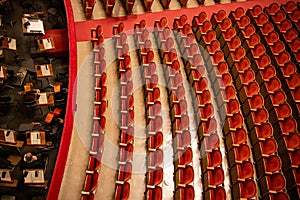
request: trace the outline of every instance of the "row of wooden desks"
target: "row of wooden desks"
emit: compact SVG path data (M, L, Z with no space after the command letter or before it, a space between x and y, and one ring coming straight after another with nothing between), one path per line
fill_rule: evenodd
M44 169L27 169L23 170L24 181L24 185L30 186L41 187L46 187L48 183L49 182L45 179L44 172L45 174ZM12 176L12 170L8 169L0 169L0 186L11 187L17 187L18 180L14 179Z
M34 130L36 131L27 131L26 134L26 145L32 146L36 148L45 148L48 144L48 142L46 140L46 135L45 131L40 131ZM0 144L2 144L8 146L16 147L20 148L23 146L24 142L22 141L18 141L17 138L17 134L15 130L5 129L0 129Z

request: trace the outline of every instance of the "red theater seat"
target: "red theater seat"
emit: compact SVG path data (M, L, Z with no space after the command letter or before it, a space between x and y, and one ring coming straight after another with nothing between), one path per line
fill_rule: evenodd
M295 102L297 102L298 105L300 104L298 102L300 102L300 86L298 86L293 90L291 92Z
M245 143L247 140L247 134L245 129L243 128L239 128L235 131L231 132L231 136L233 140L233 144L235 145L239 145Z
M243 182L239 182L236 186L234 186L233 194L234 192L233 196L237 196L237 198L253 198L256 194L256 185L254 181L250 179L247 180Z
M263 44L260 43L258 44L253 48L252 53L254 58L258 58L262 56L264 53L265 55L266 50Z
M178 200L183 200L194 199L195 197L195 192L193 186L189 185L185 186L187 187L182 187L178 188L175 192L175 199Z
M293 40L298 37L298 32L294 29L290 29L288 30L283 34L282 34L284 37L286 41L287 42L289 43Z
M275 31L270 32L267 36L264 37L268 44L269 45L273 45L273 43L279 40L279 36L277 32Z
M157 167L159 168L153 169L155 170L150 170L147 174L147 186L156 186L162 182L163 178L163 168Z
M185 148L186 147L191 144L191 135L189 131L188 130L184 130L181 134L176 134L175 138L177 141L177 149L181 150Z
M294 41L293 39L289 45L293 53L294 51L295 53L299 51L298 50L300 49L300 38L295 38Z
M243 47L240 47L236 48L237 49L233 52L231 54L232 57L235 62L239 62L245 55L246 54L244 49Z
M241 162L242 162L249 159L250 158L250 154L251 154L249 146L246 144L243 144L239 145L240 146L234 148L235 156L236 161Z
M210 170L205 173L203 179L204 187L204 191L208 190L210 188L217 188L215 187L224 183L224 172L222 168L220 167L219 167L212 170Z
M244 71L250 67L250 62L248 58L245 57L243 58L238 62L236 63L236 67L239 73L243 73Z
M210 103L206 104L205 104L203 108L201 107L199 108L200 116L200 120L202 121L206 121L213 116L214 112L214 109L212 104Z
M266 67L260 72L264 81L268 81L275 76L276 76L276 69L271 65L270 65Z
M226 192L224 188L225 187L219 186L218 187L212 188L208 190L209 192L209 194L207 194L209 199L212 200L226 200Z
M265 85L269 93L273 93L279 89L281 88L281 84L280 80L276 77L271 78L268 82L265 82Z
M259 69L263 69L270 64L271 60L269 56L265 54L261 56L257 59L256 58L256 62L257 64Z
M270 123L265 123L261 124L255 127L256 133L257 133L257 137L260 139L265 139L271 136L272 136L273 132L273 131L272 127Z
M199 107L204 107L206 104L211 102L211 95L209 91L210 90L205 90L201 93L199 93L197 94L198 104Z
M281 90L279 90L275 91L272 95L271 93L270 96L273 106L277 107L278 106L284 102L285 102L287 98L286 97L285 93Z
M239 113L234 114L232 117L230 117L228 118L229 126L231 130L235 130L240 127L243 126L243 116Z
M221 50L217 50L213 56L212 57L213 64L217 64L222 61L224 61L224 55L222 51Z
M115 199L116 200L125 200L129 199L130 191L130 184L127 182L123 183L125 184L117 184L116 188Z
M132 170L132 163L128 162L124 165L119 166L118 173L117 182L127 182L130 178L131 180Z
M266 36L270 34L274 29L274 27L272 23L268 22L266 23L261 27L261 31L264 36Z
M249 84L249 83L254 81L255 77L255 75L252 69L248 69L244 71L244 73L239 74L239 75L241 79L242 84L245 85Z
M270 194L269 196L270 200L290 200L289 196L285 193L287 192L278 192L274 194Z
M235 49L239 47L240 45L241 47L241 40L236 36L234 37L227 43L230 51L235 51Z
M179 151L178 153L178 157L179 158L175 157L176 166L174 167L179 168L185 168L186 166L187 165L192 162L193 158L193 152L191 148L190 147L188 148L183 151Z
M265 172L268 173L273 173L281 169L281 160L278 155L272 155L269 157L263 158L263 161L265 165Z
M128 130L121 130L120 143L119 145L122 146L127 146L127 144L132 143L134 138L134 128L131 126L130 126L126 129Z
M282 41L278 41L276 42L271 46L270 47L271 50L274 55L279 55L279 53L281 53L285 48L285 46L283 42Z
M300 137L299 133L289 133L289 135L285 135L283 136L286 146L286 147L288 150L292 150L292 151L297 148L300 147Z
M249 82L251 83L247 83L249 84L244 86L244 87L246 94L248 97L252 97L253 95L258 93L259 91L259 86L257 82Z
M218 148L220 146L220 142L219 137L217 133L212 133L214 134L210 134L209 136L204 137L205 143L204 142L205 146L205 151L212 151L214 149Z
M228 28L223 34L223 38L224 36L225 41L230 41L235 35L236 37L236 30L232 27Z
M263 180L262 178L261 185L265 186L262 189L262 193L264 194L270 192L274 193L278 191L280 191L284 189L286 184L284 176L283 177L282 173L278 172L271 175L267 175Z
M160 165L162 164L164 156L163 151L162 149L158 149L155 151L153 151L149 153L148 158L148 167L152 169L154 169Z
M251 35L248 40L246 40L248 45L250 48L254 48L255 46L261 42L260 37L257 33L255 33Z
M159 148L163 143L163 134L160 132L159 132L154 135L149 137L148 140L148 149L150 152L150 150L152 151Z
M254 18L258 26L262 26L264 24L268 21L269 21L269 19L268 15L263 12L261 13L256 17L258 18Z
M270 6L265 8L265 9L270 15L274 15L280 8L278 4L276 3L272 3Z
M291 115L292 111L290 106L288 105L290 104L283 103L285 104L280 104L279 106L274 108L276 112L277 116L277 120L284 120L286 118Z
M218 166L221 165L222 161L222 155L220 151L221 150L214 149L216 150L213 150L207 154L203 159L202 157L202 162L201 164L204 169L204 171L207 169L213 169Z
M219 24L219 26L222 32L224 32L229 28L232 26L230 19L226 18L224 18Z
M239 21L237 21L237 23L240 29L244 29L250 22L250 18L246 15L245 15L241 17Z
M276 152L277 150L277 145L276 141L272 138L267 138L263 141L260 141L259 143L262 154L269 155L270 155Z
M194 171L192 166L188 165L184 168L179 168L175 173L175 180L177 187L184 187L189 184L193 182L194 178Z
M288 30L292 28L292 25L290 21L286 19L285 19L281 21L279 25L278 23L278 26L277 26L281 32L282 33L284 33Z
M296 130L296 126L297 127L295 119L291 118L286 118L288 119L284 119L284 121L280 122L279 123L282 130L283 134L287 134Z
M98 157L91 155L89 157L88 168L87 166L87 171L96 171L100 169L101 165L101 160L98 160Z
M244 29L242 29L242 32L245 38L250 38L250 36L254 34L256 30L255 31L255 27L251 24L247 24L249 25L246 25Z
M289 15L292 21L295 23L299 22L300 16L300 10L299 9L295 9L295 11L294 9L290 15Z
M150 119L149 121L148 130L150 131L147 133L153 135L157 133L162 127L162 118L161 116L157 116L153 119Z
M236 165L237 171L237 180L242 181L246 180L244 179L248 179L252 177L253 177L254 173L254 170L253 165L250 161L246 161L241 164ZM232 175L233 177L233 174Z
M284 12L280 10L278 10L274 15L273 17L272 17L275 23L279 25L281 22L282 24L282 21L286 19L286 16Z
M260 5L256 5L253 7L254 8L250 10L250 12L254 18L258 17L259 14L263 11L261 6Z
M209 120L207 121L203 121L201 122L203 129L203 133L206 134L210 134L216 131L217 127L217 123L215 119L213 118L209 118Z
M226 114L227 116L231 116L236 113L239 112L240 106L240 105L237 99L231 99L226 105Z
M300 75L295 73L296 74L293 74L289 77L286 79L288 86L291 90L296 88L296 87L300 86Z
M232 15L233 15L235 20L239 21L241 17L245 15L245 11L243 7L239 7L234 11L232 11Z
M127 164L125 163L132 159L133 153L133 146L130 142L126 147L120 147L120 155L119 164Z
M147 191L147 200L162 200L162 188L159 186L155 186L155 188L148 188Z
M250 99L249 97L249 102L250 108L253 112L254 111L262 107L264 103L263 97L259 94L255 94L257 95L253 95Z
M223 62L219 62L217 66L217 70L216 71L217 75L220 74L221 75L227 72L228 72L228 66L226 62L224 60Z
M214 30L208 30L210 31L206 31L208 32L204 35L202 37L204 41L204 42L206 45L211 43L212 41L216 39L216 35Z
M290 13L297 8L297 6L295 2L293 1L289 1L284 5L282 5L282 8L286 11L284 12Z

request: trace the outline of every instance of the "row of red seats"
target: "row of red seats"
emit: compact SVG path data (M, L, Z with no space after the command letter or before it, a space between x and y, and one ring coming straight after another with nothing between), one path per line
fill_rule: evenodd
M282 9L279 9L279 5L275 3L266 8L266 12L269 16L269 19L273 19L274 24L283 36L283 41L279 40L273 45L276 45L277 49L281 49L285 52L280 52L276 61L280 64L282 73L281 78L286 80L282 85L283 89L285 89L288 99L293 111L293 116L298 122L300 118L300 104L299 102L300 98L299 94L300 88L300 76L299 74L300 70L296 68L295 64L300 62L300 40L298 36L299 28L300 9L296 8L295 2L290 1L285 5L281 5ZM280 29L281 24L286 24L287 28L284 30ZM300 123L298 123L298 131L300 131ZM281 15L280 19L277 17Z
M131 161L133 156L133 151L134 129L133 122L134 124L134 103L133 92L132 71L130 63L131 61L129 53L129 48L127 44L127 36L125 30L125 24L121 22L117 25L113 26L113 30L114 40L116 48L116 52L118 60L118 72L120 79L120 104L121 120L120 124L119 161L118 172L117 176L116 185L115 200L125 200L129 198L130 192L130 181L132 173L132 165Z
M83 190L81 192L83 200L93 200L95 191L96 191L99 173L100 172L102 155L103 150L104 146L105 130L106 121L105 114L107 106L106 95L106 83L107 77L105 72L103 72L106 66L103 66L103 71L97 71L98 63L94 62L96 74L95 72L95 82L96 80L95 89L94 114L93 121L93 133L91 134L92 138L92 144L91 144L89 160L86 172L86 176ZM102 28L100 24L96 29L91 29L92 35L92 45L93 43L93 39L97 37L103 37ZM97 57L99 53L98 51L94 51L94 57ZM104 51L101 55L101 60L105 60L104 55ZM97 36L93 34L97 28ZM102 42L99 46L104 49Z
M239 109L240 105L235 94L236 92L232 80L230 73L229 75L228 67L224 59L223 53L221 49L220 44L216 38L216 34L212 28L212 24L207 19L207 15L203 12L194 17L193 22L194 27L193 28L197 36L198 41L202 44L206 51L204 54L207 67L212 69L209 73L210 78L213 83L213 90L217 97L217 104L219 108L219 114L222 121L224 121L224 128L225 142L228 154L228 161L230 169L230 175L232 187L232 199L242 198L253 198L256 194L256 183L253 181L254 169L253 165L249 159L250 157L250 149L247 143L247 137L245 128L243 126L242 116ZM220 15L224 14L223 10L213 17L217 22ZM226 88L232 88L231 91L226 92Z
M163 18L158 21L155 21L154 28L154 34L156 38L157 45L159 46L160 54L161 58L166 66L164 69L166 75L169 79L167 85L169 91L170 105L170 115L172 123L172 133L174 141L174 163L175 199L194 199L195 195L193 186L191 185L194 180L194 169L192 165L193 152L190 146L191 140L191 136L189 130L189 118L187 112L187 103L185 97L185 90L183 86L183 82L176 50L175 49L175 43L173 38L166 18Z
M279 90L269 92L267 91L268 96L267 97L271 103L270 108L271 106L270 115L270 122L275 126L273 127L279 126L280 121L292 121L294 125L294 129L292 126L291 132L286 133L278 131L276 131L275 137L279 146L278 151L281 156L289 152L293 152L298 149L299 149L300 145L300 136L295 127L296 123L295 119L291 115L291 109L289 105L286 101L287 98L284 92L283 93L281 89L277 89ZM299 172L296 171L291 168L285 168L284 173L287 178L287 188L294 188L297 183L297 179L293 177L297 177ZM277 44L281 42L278 37L278 39L271 42L267 39L266 42L269 46L273 55L277 56L284 51L285 47L280 48ZM259 16L262 16L263 12L262 12L252 21L256 23L256 31L260 31L262 24L258 24ZM272 105L274 97L280 98L281 102ZM266 67L262 69L264 73L266 68L271 67L270 62L268 62ZM251 40L252 35L245 40ZM259 40L264 40L264 37L260 38L258 35ZM273 76L276 76L276 72L272 72ZM295 65L291 62L289 62L288 65ZM249 48L255 48L258 44L256 45ZM270 81L263 78L261 78L265 81ZM259 60L256 56L254 60ZM265 16L267 20L268 22L268 16ZM275 49L278 52L274 52ZM269 56L267 60L270 60ZM276 97L274 94L277 93ZM280 130L279 128L275 130ZM266 56L268 55L262 54Z
M162 165L164 156L163 151L161 147L163 143L162 123L161 108L161 104L159 96L154 103L150 98L145 98L146 104L146 112L145 112L147 124L147 148L148 152L147 161L147 182L145 195L147 200L162 200L162 191L161 184L163 180L163 170ZM152 50L152 44L149 38L149 33L146 27L146 22L147 21L143 20L138 23L135 23L134 27L135 35L134 34L136 45L139 46L139 51L138 55L140 59L140 63L143 67L143 78L145 86L145 97L147 97L154 89L158 89L158 78L156 69L156 65L154 61L154 54Z
M285 188L285 180L283 174L277 171L281 169L280 158L276 155L277 151L277 146L276 142L273 138L272 130L268 135L270 136L264 138L264 141L260 141L253 145L254 152L254 156L255 160L259 162L260 159L264 159L267 157L264 155L270 155L266 158L273 154L273 160L267 160L271 163L266 163L268 164L272 163L273 168L271 170L266 168L262 165L258 166L261 171L257 173L261 176L258 176L262 195L268 195L270 190L277 191L280 195L284 194L282 190ZM264 104L262 95L256 93L260 91L258 90L252 95L246 97L249 98L250 96L250 101L246 102L249 104L243 104L242 110L244 111L244 114L248 114L250 109L252 117L247 117L247 124L251 123L255 127L261 123L266 124L264 128L269 127L269 131L273 129L268 125L267 118L267 111L263 108L262 108ZM247 31L247 27L251 26L249 17L245 15L240 11L238 11L241 15L237 17L232 14L231 21L236 30L241 32L240 33L238 38L245 39L244 46L249 43L251 36L255 34L255 27L251 34ZM247 49L250 48L247 53L247 58L248 56L252 60L257 58L264 53L261 53L255 56L255 50L253 46L246 45ZM237 47L234 52L236 56L238 53L236 50L239 49L241 56L240 58L233 58L233 60L238 62L244 57L246 53L244 48L242 46L241 48ZM254 73L252 68L248 68L252 73L251 79L254 80ZM273 175L266 175L267 172ZM257 77L261 75L259 71ZM269 82L269 79L264 80ZM241 83L244 84L251 84L249 83ZM261 51L265 53L264 49ZM254 125L252 120L254 119ZM250 131L251 129L254 127L250 127ZM258 39L260 37L257 35ZM240 81L237 83L240 84ZM247 105L246 107L243 105ZM255 137L255 141L257 141ZM286 198L288 198L286 194Z
M173 25L174 34L184 59L186 73L189 77L189 81L193 86L195 90L196 102L197 102L195 108L199 113L200 122L197 118L196 121L200 123L198 132L199 140L204 147L206 155L201 159L203 190L205 199L226 199L226 195L224 187L224 180L225 178L224 171L221 165L222 157L220 150L220 143L218 134L216 132L217 124L214 116L214 109L211 103L211 96L208 87L208 81L206 77L206 72L200 50L194 38L194 35L190 26L187 22L187 15L183 15L179 18L175 18Z

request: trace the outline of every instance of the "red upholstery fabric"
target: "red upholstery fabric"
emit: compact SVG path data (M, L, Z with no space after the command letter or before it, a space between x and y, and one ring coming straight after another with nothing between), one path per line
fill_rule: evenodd
M243 198L251 198L255 196L256 194L256 185L254 181L250 179L249 179L244 182L239 183L240 189L240 197Z
M242 126L243 124L243 116L239 113L234 114L232 117L231 117L227 120L229 120L229 124L230 128L235 129L236 129Z
M255 79L255 75L252 69L248 69L243 72L245 73L241 73L240 76L242 84L246 84L245 85L251 82Z
M214 133L215 134L210 134L210 135L205 137L205 145L206 149L204 149L209 151L215 149L219 147L220 143L219 139L218 134Z
M286 119L282 122L280 122L280 126L282 130L283 133L287 134L296 130L296 125L297 127L295 119L291 118L288 118Z
M208 171L209 175L208 174L209 178L209 182L208 184L212 186L217 186L223 183L224 181L224 172L222 168L220 167L219 167L212 170Z
M239 161L244 161L248 159L249 159L251 152L250 154L250 149L248 145L246 144L242 144L239 146L234 148L234 149L236 156L236 160Z
M253 96L253 95L258 93L259 89L258 83L256 82L250 82L249 84L244 86L246 94L246 95L250 97Z
M201 122L203 127L203 130L204 134L210 134L216 131L217 127L217 123L215 119L214 118L210 118L206 121Z
M271 155L270 157L264 158L263 159L265 164L265 168L266 172L272 173L277 171L281 169L281 160L278 155Z
M221 150L213 150L213 151L207 154L208 163L208 167L215 167L219 166L222 162L222 155L220 151Z
M270 97L272 101L274 106L277 106L282 103L286 101L286 97L285 93L281 90L279 90L275 91L272 95L271 93Z
M272 138L268 138L264 141L260 141L259 143L260 143L261 150L263 154L269 155L275 153L277 150L277 145L276 141Z
M266 138L270 137L273 133L273 130L271 124L267 122L255 127L258 138Z
M258 94L257 94L255 95L254 95L250 98L249 99L250 108L255 110L262 107L262 106L264 102L262 95Z
M212 189L210 189L210 199L213 200L226 200L226 192L224 188L225 187L220 186Z
M283 189L284 189L285 185L285 180L284 176L280 173L276 173L274 174L273 174L269 176L267 176L267 180L269 187L269 189L275 191L279 191Z
M300 147L300 137L299 133L289 133L289 135L285 136L284 135L284 139L286 143L286 147L289 149L295 149L299 147Z
M243 179L247 179L252 177L254 174L254 169L252 163L250 161L247 161L243 162L244 163L238 165L238 172L239 178Z
M246 142L247 140L247 134L245 129L243 128L238 128L236 131L232 132L233 142L235 144L241 144Z
M238 112L240 107L240 105L237 99L231 99L226 105L226 113L229 114L234 114Z

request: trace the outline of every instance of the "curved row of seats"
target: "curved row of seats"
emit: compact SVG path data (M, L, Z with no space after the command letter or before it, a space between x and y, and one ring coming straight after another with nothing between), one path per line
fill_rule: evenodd
M286 183L283 175L281 171L281 161L277 154L277 143L274 139L272 126L270 124L272 116L271 112L268 117L262 122L255 126L254 137L251 138L252 140L254 152L254 157L257 163L256 165L257 169L257 176L259 179L260 188L262 196L270 196L270 191L277 195L281 195L281 199L288 199L288 197L285 193L285 187ZM252 110L258 109L256 105L261 105L258 107L264 107L269 111L274 108L267 105L263 100L263 96L267 98L269 93L273 92L270 86L272 81L277 81L276 74L264 72L262 68L258 70L254 62L249 69L256 73L256 80L260 85L261 89L257 91L260 93L253 95L247 105L243 107L243 111L249 112L249 109ZM235 16L231 19L232 23L237 24L236 28L241 27L239 37L243 43L243 48L247 53L247 57L251 60L255 61L265 54L265 52L258 55L255 48L258 43L254 44L250 37L261 38L253 31L248 31L250 30L255 29L246 15L242 14L241 16ZM257 111L254 111L255 119L259 116ZM252 10L248 10L248 14L252 12ZM264 133L262 138L258 137ZM257 10L257 6L252 9ZM258 151L262 155L257 155ZM258 139L258 143L254 144L255 143ZM249 124L249 117L247 121ZM240 10L239 13L243 13Z
M138 51L139 62L142 67L142 74L144 90L144 94L146 107L145 116L146 114L147 128L147 171L146 175L147 179L146 186L145 198L148 200L162 200L162 196L163 192L162 190L163 172L163 160L164 156L162 147L164 135L163 136L162 129L163 119L161 115L161 106L160 95L158 95L156 99L150 97L153 96L153 92L156 91L159 93L158 81L158 77L156 67L154 60L154 53L152 49L152 43L149 36L149 32L147 29L145 20L143 20L138 23L135 23L134 28L135 33L134 35L135 41Z
M290 105L291 105L293 117L298 121L298 133L300 130L300 91L300 69L296 67L295 63L300 64L300 40L298 35L300 28L299 22L300 16L300 9L297 8L295 2L290 1L280 9L279 5L276 3L271 4L270 6L265 8L265 12L263 12L259 15L269 15L268 19L273 23L274 29L267 35L269 35L266 39L266 43L273 43L274 48L271 50L277 50L276 54L279 54L275 60L280 67L280 71L278 73L278 77L282 80L282 87L285 91L287 95L287 99ZM283 37L279 38L279 34L283 35ZM271 35L275 35L272 38Z
M194 38L194 35L190 26L187 22L187 17L184 15L174 19L173 28L176 39L181 51L185 65L185 70L189 80L194 89L193 91L194 95L196 118L197 123L199 123L198 132L198 136L201 147L203 158L201 158L202 176L204 199L215 199L217 195L221 199L226 199L226 196L224 186L224 180L225 178L224 171L221 165L222 157L220 150L220 144L219 137L216 131L217 125L214 115L214 109L211 100L211 96L208 87L207 73L204 64L206 59L201 55L202 51L198 46ZM211 156L215 157L211 160Z
M214 15L212 21L215 20L214 29L208 20L206 14L203 12L193 18L193 28L197 36L196 36L200 44L202 44L206 51L203 52L208 69L212 69L209 72L209 76L213 85L213 89L216 97L219 114L221 120L224 124L223 133L225 137L225 143L227 151L227 157L230 170L230 177L232 186L231 190L233 199L246 198L253 198L256 194L256 185L254 181L254 168L250 158L250 149L247 143L247 138L246 129L244 128L243 119L240 109L240 104L237 98L235 89L232 78L229 72L228 66L225 60L225 57L221 49L221 46L217 39L216 32L212 29L218 31L219 19L220 15ZM223 10L220 14L223 14Z
M93 12L95 4L96 4L96 0L82 0L83 8L84 6L85 15L87 19L91 19L92 17ZM116 0L99 0L99 3L103 3L106 15L108 16L112 16L114 7L116 3ZM127 13L128 14L132 14L135 1L136 0L124 0L122 2ZM151 12L153 1L154 0L142 0L142 4L147 12ZM171 0L161 0L160 2L163 8L165 9L169 9L169 6L171 2ZM187 7L188 0L179 0L181 7ZM200 4L198 5L204 5L205 1L206 0L198 0L196 1ZM218 0L214 0L215 3L219 3L222 1Z
M191 136L189 130L189 119L187 109L187 103L185 97L185 89L183 86L183 78L180 69L180 65L175 47L175 43L170 30L167 19L164 17L154 23L154 34L162 61L164 65L164 71L165 77L168 77L167 82L167 87L169 98L170 115L172 126L173 147L174 157L174 173L175 191L174 198L182 200L185 199L194 199L195 195L193 184L194 180L194 169L192 164L193 154L191 147Z
M92 140L92 144L91 144L89 160L86 172L86 176L83 189L81 193L82 195L82 200L93 200L96 190L98 181L98 177L100 172L102 155L104 147L105 130L106 120L105 115L107 106L106 95L107 90L106 87L106 81L107 77L104 71L105 67L106 67L105 62L103 40L95 46L94 41L98 41L98 37L103 37L102 26L100 25L96 28L91 30L91 34L92 36L91 40L93 48L94 57L95 75L95 97L94 106L93 129L93 133L91 134Z
M132 163L131 163L133 155L134 126L134 108L133 85L132 78L131 59L129 53L129 48L127 42L127 35L125 31L125 23L120 23L117 25L113 26L113 35L114 43L116 51L118 66L118 72L120 84L120 115L121 117L119 126L120 126L119 158L116 185L115 200L125 200L129 198L130 192L130 181L132 173Z
M238 46L242 43L239 41L239 36L244 39L245 37L247 41L248 35L243 34L248 33L247 28L250 24L250 21L246 15L242 17L236 17L232 19L233 25L238 33L237 32L238 37L233 37L227 44L228 48L230 49L234 43L230 43L235 39L236 39L238 45L235 49L231 49L233 53L232 58L227 58L230 63L235 62L240 65L232 65L232 70L242 74L242 76L238 77L242 80L235 79L237 89L242 84L245 90L246 98L241 90L239 93L240 101L244 102L242 108L244 114L247 118L247 124L250 131L258 126L263 127L258 124L265 124L264 128L271 126L267 126L267 112L265 108L263 108L263 97L259 94L256 93L259 92L258 85L255 81L253 82L255 76L253 71L250 67L250 63L249 61L244 63L249 63L248 65L241 65L246 68L239 72L240 68L241 60L245 58L246 53L244 48ZM285 181L283 176L281 173L277 173L270 176L266 176L262 178L258 175L261 191L261 195L266 195L271 190L276 188L277 192L285 188ZM264 138L264 141L260 141L255 144L252 140L254 151L254 157L257 162L266 154L272 154L276 152L276 143L274 139L272 139L272 129L269 128L269 136ZM221 22L221 28L225 26L225 20L230 25L227 18L225 16ZM253 56L253 51L247 51L248 58L252 54ZM257 167L259 172L265 172L265 169ZM276 182L278 187L273 186L271 181ZM250 92L253 88L251 95L249 95L249 90ZM281 168L278 164L278 169L274 171L276 171ZM227 30L220 30L224 32ZM254 141L257 141L256 137ZM250 85L252 88L249 88Z
M258 8L256 8L257 15L253 15L252 10L247 11L249 16L253 17L252 21L255 26L255 31L260 34L253 33L245 38L249 49L251 49L252 55L256 63L252 65L252 68L258 70L256 74L256 79L261 81L261 91L263 90L265 98L268 101L265 103L266 107L269 111L269 120L276 131L273 136L277 139L278 151L281 157L285 154L296 151L300 146L300 136L297 130L296 121L293 117L291 108L287 101L286 90L281 91L280 79L277 78L278 76L269 56L276 56L273 62L278 68L277 72L282 72L282 68L286 66L295 66L293 62L287 61L284 63L279 63L279 58L285 50L285 47L278 37L278 38L270 40L270 35L277 32L274 30L267 35L262 35L262 27L269 22L269 17L262 11L257 13ZM294 188L297 183L296 176L297 178L299 172L290 168L283 168L283 172L287 180L287 190ZM288 122L291 124L288 132L284 131L279 127ZM264 66L258 65L258 61L262 59L262 55L268 62L264 62ZM261 56L256 56L258 47L264 52ZM260 46L259 41L261 41L267 48ZM278 83L279 87L276 87L276 82ZM257 41L256 44L252 41ZM271 85L274 88L270 88ZM254 37L257 39L252 39Z

